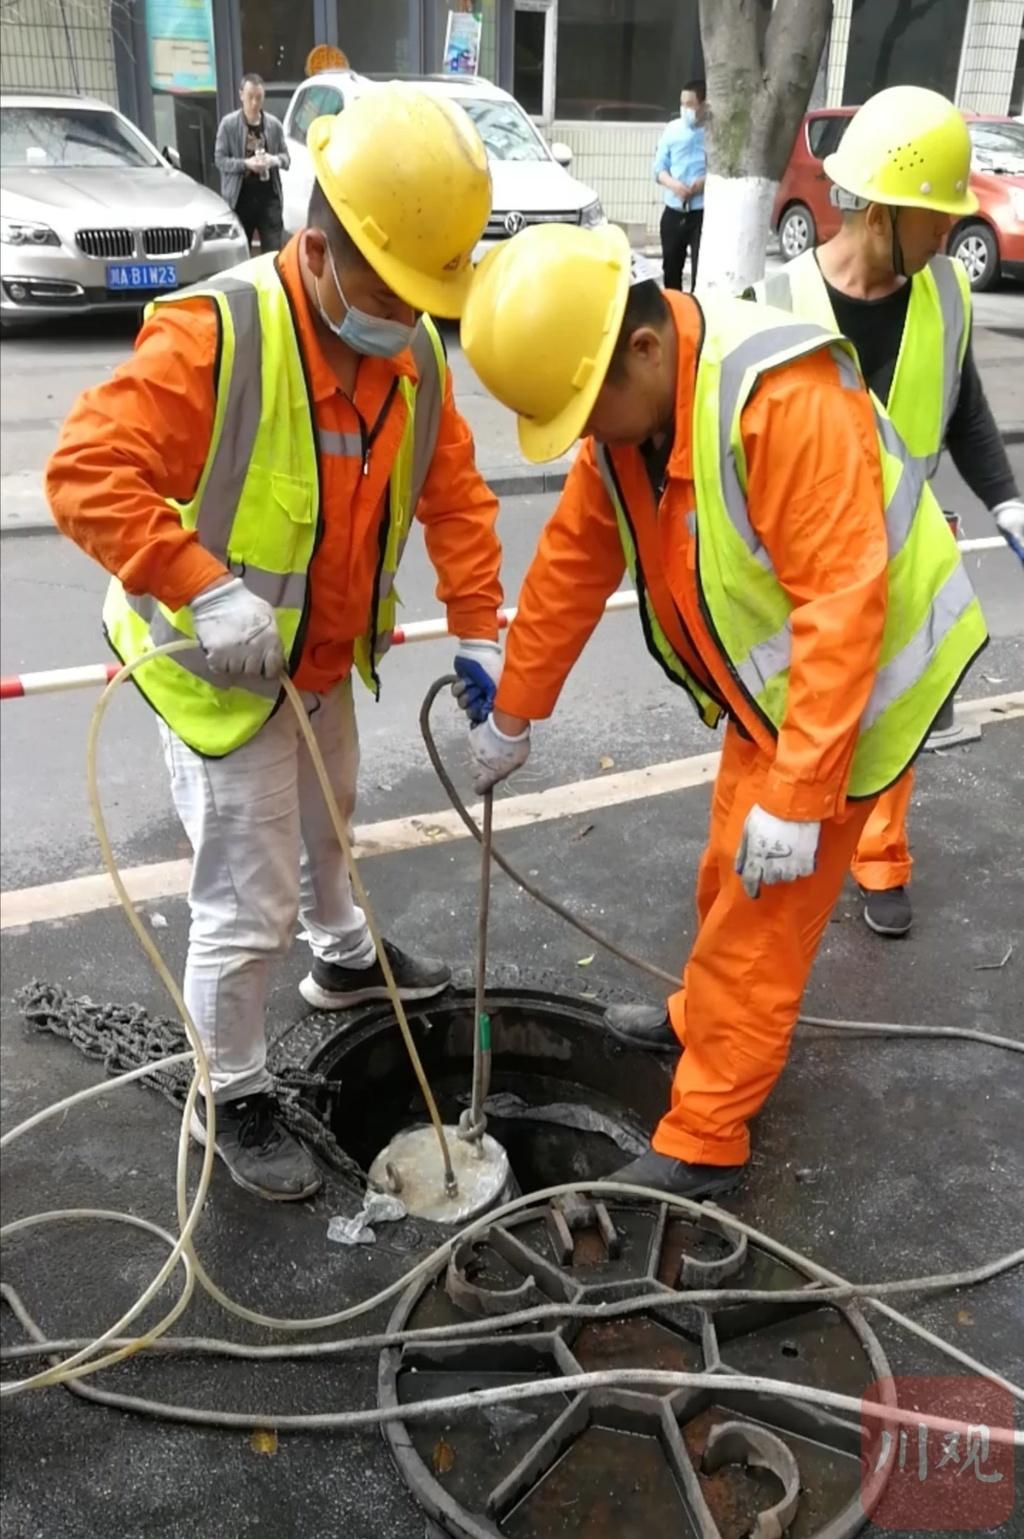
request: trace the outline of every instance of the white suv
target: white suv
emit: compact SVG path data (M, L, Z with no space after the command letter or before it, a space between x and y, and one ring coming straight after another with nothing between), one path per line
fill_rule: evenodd
M533 224L558 222L592 227L607 222L597 193L567 174L572 152L563 144L548 145L512 95L479 78L434 75L403 78L426 92L456 101L470 115L487 149L493 184L492 214L474 256L478 260L490 246ZM377 89L392 77L360 75L349 71L327 71L307 80L296 90L283 121L292 166L282 173L285 229L293 233L304 226L315 175L305 141L309 126L318 116L339 112L358 96Z

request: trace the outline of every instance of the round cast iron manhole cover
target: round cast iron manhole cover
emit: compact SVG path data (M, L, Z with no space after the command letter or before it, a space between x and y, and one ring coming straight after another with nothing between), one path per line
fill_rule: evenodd
M595 1389L386 1425L384 1430L399 1471L435 1525L453 1539L647 1539L652 1532L706 1539L844 1539L860 1530L883 1490L877 1483L865 1497L860 1423L804 1403L730 1388L731 1375L776 1377L858 1396L890 1373L882 1348L855 1306L814 1302L812 1279L709 1218L694 1222L657 1202L609 1199L606 1206L575 1195L500 1220L457 1248L449 1263L405 1293L390 1323L391 1330L424 1329L486 1316L494 1326L473 1339L408 1344L381 1354L379 1400L386 1407L583 1372L622 1368L714 1372L720 1388L664 1390L654 1385ZM611 1319L549 1320L503 1329L502 1315L541 1303L596 1305L680 1288L808 1289L807 1302L699 1306L675 1301Z

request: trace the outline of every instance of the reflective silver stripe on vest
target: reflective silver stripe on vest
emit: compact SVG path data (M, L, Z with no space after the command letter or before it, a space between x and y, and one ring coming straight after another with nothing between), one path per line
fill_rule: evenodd
M862 733L871 728L885 710L910 689L924 674L936 650L955 623L976 597L963 563L959 562L935 597L921 626L900 652L879 670L860 727Z
M362 439L359 434L344 433L318 428L316 433L319 452L326 456L362 459L363 453Z
M902 548L910 534L927 478L927 471L923 461L909 453L889 418L875 409L876 428L886 451L900 462L902 467L900 477L887 502L885 513L889 558L893 559Z
M958 402L961 374L961 353L967 325L967 311L952 263L953 259L938 257L928 266L938 290L943 338L943 409L941 443L945 441L946 431ZM930 477L935 474L941 457L941 447L926 460L926 474Z
M791 622L789 618L776 634L755 645L747 657L735 665L738 676L749 694L756 698L765 690L770 680L790 666L792 634Z
M771 561L752 525L731 444L733 418L748 370L768 360L779 350L808 341L819 341L822 345L832 347L834 339L819 326L795 322L791 325L772 328L749 337L722 360L719 393L719 450L720 478L725 502L734 528L754 558L767 569L771 569Z
M230 535L248 471L260 423L262 407L262 331L259 315L259 296L255 285L223 275L207 285L223 291L232 317L235 345L234 358L223 415L223 429L202 493L196 526L199 544L226 564Z
M232 688L242 688L261 697L276 700L281 688L276 681L243 675L226 676L212 670L198 645L194 650L181 652L167 659L215 688L222 691ZM125 594L128 606L148 624L150 641L156 647L187 639L165 616L154 599L150 597Z
M418 374L418 386L416 395L411 493L411 510L415 512L435 451L443 407L444 387L433 343L422 320L416 326L411 345L411 350Z

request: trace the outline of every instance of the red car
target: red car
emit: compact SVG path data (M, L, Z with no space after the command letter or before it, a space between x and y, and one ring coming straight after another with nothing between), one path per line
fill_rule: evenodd
M1010 118L966 115L973 148L971 186L979 201L978 213L956 224L945 249L965 263L973 290L989 289L1001 276L1024 278L1024 125ZM830 183L821 162L836 149L856 108L848 107L811 112L804 117L776 199L772 220L784 259L789 260L836 234L842 217L829 201Z

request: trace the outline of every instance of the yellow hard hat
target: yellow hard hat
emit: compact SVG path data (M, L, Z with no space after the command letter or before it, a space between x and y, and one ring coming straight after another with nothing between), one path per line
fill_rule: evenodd
M956 216L973 213L979 205L970 189L971 143L965 120L953 103L937 92L917 86L897 86L881 91L867 101L853 116L838 149L824 160L824 171L837 187L870 203L931 209Z
M461 343L466 356L487 389L518 416L518 438L523 455L533 463L549 460L565 452L581 434L602 386L618 336L630 283L630 245L624 232L614 224L587 230L558 223L531 227L488 253L476 269L461 321Z
M307 140L318 182L340 222L369 264L398 297L414 309L452 318L460 316L472 276L471 255L484 230L491 209L491 179L485 148L468 115L457 104L398 82L357 98L341 114L319 117L308 127Z

